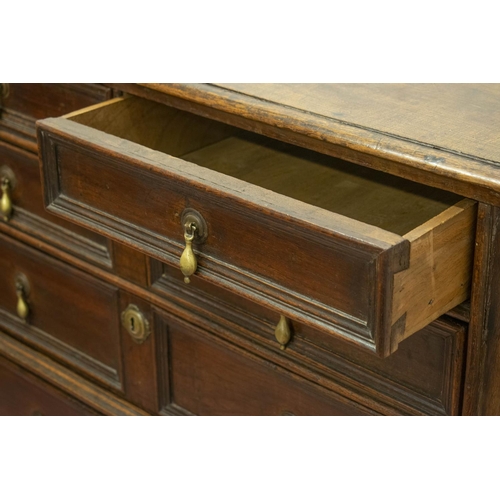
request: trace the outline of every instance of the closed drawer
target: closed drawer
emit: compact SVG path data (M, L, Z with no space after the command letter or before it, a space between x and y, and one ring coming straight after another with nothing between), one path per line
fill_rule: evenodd
M0 356L0 415L5 416L59 416L96 415L94 411L22 368Z
M46 205L49 211L140 250L162 261L177 265L185 246L185 209L197 210L206 222L206 238L192 243L198 259L196 274L205 280L306 324L385 357L396 350L400 342L467 298L469 293L476 205L472 201L253 134L139 98L125 98L98 105L65 117L38 122Z
M291 336L283 349L275 335L276 328L280 320L279 313L194 277L190 286L186 288L176 268L153 261L151 265L153 290L168 300L175 314L196 325L201 325L247 350L264 357L273 363L310 379L366 406L387 414L396 413L422 415L458 415L461 411L460 403L465 355L466 324L445 317L436 320L401 343L398 350L386 359L380 359L362 349L347 343L319 329L310 327L294 320L287 322Z
M0 141L0 183L8 180L8 186L4 189L3 198L9 200L10 208L6 211L3 204L0 213L0 224L7 224L30 234L103 267L111 267L111 260L108 240L102 236L50 214L45 209L43 201L38 157L19 148Z
M39 84L28 84L19 83L15 84L1 84L0 91L0 129L2 125L12 141L11 132L19 134L29 141L35 141L35 120L43 118L61 115L109 99L112 95L112 90L100 84L66 84L62 83L56 84L45 83ZM30 144L25 144L28 148Z
M198 415L366 415L376 413L315 384L302 379L264 360L215 337L208 332L170 316L158 310L155 322L165 345L161 352L160 361L163 366L163 377L160 382L160 387L165 387L167 394L167 406Z
M0 323L3 329L24 342L40 350L89 377L115 389L122 390L122 374L121 343L119 329L119 294L117 288L94 278L0 233Z

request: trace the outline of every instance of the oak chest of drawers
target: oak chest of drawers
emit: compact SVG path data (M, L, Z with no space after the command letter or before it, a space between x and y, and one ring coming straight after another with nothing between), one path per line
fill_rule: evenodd
M0 226L0 414L81 414L248 415L497 414L497 312L495 291L500 147L500 87L493 85L297 85L189 84L4 85L0 123L0 175L2 179L2 222Z

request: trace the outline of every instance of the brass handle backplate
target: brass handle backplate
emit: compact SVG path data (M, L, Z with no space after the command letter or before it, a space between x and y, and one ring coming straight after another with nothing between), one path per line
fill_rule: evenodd
M180 268L184 278L184 283L190 283L190 276L196 272L198 263L196 256L193 251L193 242L199 244L205 242L207 235L207 225L200 213L193 209L186 209L182 214L181 219L182 227L184 232L185 248L180 258Z
M24 321L26 321L30 313L30 310L28 302L28 297L30 292L30 288L29 283L25 275L19 274L16 278L15 282L15 286L17 298L17 303L16 310L18 317Z
M142 343L147 339L150 334L150 330L149 323L143 314L135 304L131 304L121 313L121 318L122 324L135 342Z
M8 166L4 165L0 167L0 187L1 191L0 206L0 213L2 218L5 222L9 221L12 215L13 210L12 193L13 188L16 186L16 181L15 176L12 170Z
M275 337L280 344L280 350L284 350L291 338L291 332L289 324L287 319L285 316L281 315L278 323L275 329Z

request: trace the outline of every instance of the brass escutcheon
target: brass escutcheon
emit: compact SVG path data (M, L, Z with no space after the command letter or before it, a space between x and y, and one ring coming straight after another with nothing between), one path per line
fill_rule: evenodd
M131 304L121 313L121 321L123 326L131 336L136 343L143 343L147 339L150 334L149 322L146 319L143 314L136 305Z

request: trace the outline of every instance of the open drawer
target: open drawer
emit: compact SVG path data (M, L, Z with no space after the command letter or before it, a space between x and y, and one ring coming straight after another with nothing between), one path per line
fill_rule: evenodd
M324 330L385 357L397 349L399 342L469 297L476 209L475 203L457 196L248 132L157 103L134 97L115 99L62 117L38 122L45 204L49 211L176 266L185 247L186 214L194 209L203 217L206 227L194 232L193 248L197 258L197 276L276 310L280 314Z

